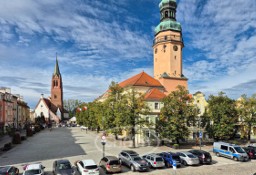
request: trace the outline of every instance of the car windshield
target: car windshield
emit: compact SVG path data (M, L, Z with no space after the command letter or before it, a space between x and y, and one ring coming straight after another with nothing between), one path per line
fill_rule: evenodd
M29 170L25 171L25 175L29 175L40 174L41 172L42 171L38 169L36 170Z
M5 175L7 171L7 167L0 167L0 175L4 174Z
M133 157L134 162L135 161L139 161L143 159L140 157Z
M85 169L92 170L93 169L97 169L99 167L96 165L89 165L91 166L86 166Z
M158 158L157 156L156 161L163 161L163 159L159 157Z
M186 155L190 158L195 158L197 157L192 154L191 154Z
M174 155L171 157L175 160L180 160L180 157L178 155Z
M117 160L113 160L109 162L109 165L119 165L121 163Z
M237 151L235 152L241 153L245 153L243 149L240 147L235 147L233 148Z
M58 169L62 170L71 169L71 167L70 163L66 162L68 163L60 163L58 167Z

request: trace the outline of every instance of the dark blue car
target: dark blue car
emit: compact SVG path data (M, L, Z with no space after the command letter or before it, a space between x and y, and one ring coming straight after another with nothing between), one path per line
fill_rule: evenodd
M165 166L168 167L169 167L173 166L173 162L176 161L176 166L179 167L181 166L181 162L180 158L177 154L169 152L161 152L163 153L159 153L157 154L163 158L165 162Z

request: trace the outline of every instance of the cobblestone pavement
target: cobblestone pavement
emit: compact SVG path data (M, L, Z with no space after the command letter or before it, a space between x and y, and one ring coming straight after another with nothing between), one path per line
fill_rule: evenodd
M22 174L22 167L27 164L31 163L40 162L46 167L46 171L48 175L51 175L52 166L53 160L65 158L70 160L72 164L77 160L88 159L93 159L97 164L102 156L101 135L94 132L81 131L80 128L54 128L53 131L44 130L29 138L19 145L17 145L12 149L0 155L0 165L13 165L18 167ZM256 171L256 159L248 162L238 162L228 159L212 155L213 159L213 164L211 165L191 166L179 168L176 171L170 168L150 170L149 172L141 173L135 172L131 172L127 167L123 167L123 174L129 174L134 175L138 174L165 175L238 175L253 175ZM116 156L121 150L130 149L128 142L115 141L108 137L105 152L106 155L112 155ZM173 152L178 151L167 147L154 147L149 146L145 147L141 147L133 149L142 155L150 152L173 151ZM212 147L203 147L206 151L210 151ZM101 169L101 174L105 174L102 171Z

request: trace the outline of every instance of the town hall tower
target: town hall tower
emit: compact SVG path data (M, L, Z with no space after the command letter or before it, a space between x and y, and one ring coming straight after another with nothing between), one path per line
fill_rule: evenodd
M188 86L187 83L188 79L183 75L182 68L182 50L184 46L182 35L182 31L181 24L176 21L176 11L177 5L176 0L162 0L159 5L160 11L161 16L160 23L155 29L155 37L153 42L154 68L154 78L160 81L162 85L166 88L166 95L175 90L178 85L184 86L187 90Z

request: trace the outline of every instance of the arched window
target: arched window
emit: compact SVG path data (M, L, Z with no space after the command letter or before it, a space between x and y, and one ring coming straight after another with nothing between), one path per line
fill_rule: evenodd
M165 16L167 19L168 15L168 11L165 11Z

